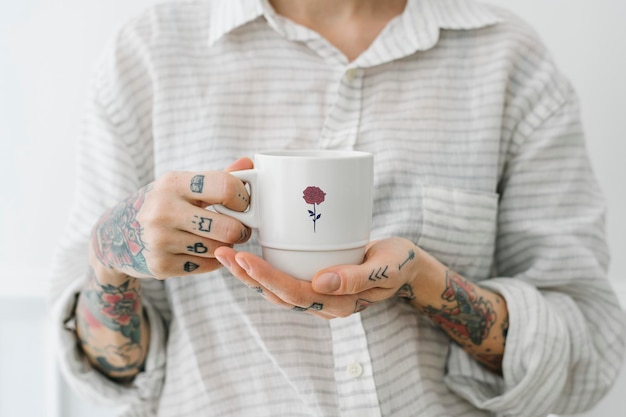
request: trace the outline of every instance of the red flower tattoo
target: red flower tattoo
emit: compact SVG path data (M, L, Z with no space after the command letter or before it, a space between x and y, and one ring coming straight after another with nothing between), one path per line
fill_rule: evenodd
M124 293L106 293L102 294L102 299L104 307L101 310L103 314L112 320L116 321L119 325L124 326L128 325L133 317L133 316L137 314L138 304L137 293L128 291Z

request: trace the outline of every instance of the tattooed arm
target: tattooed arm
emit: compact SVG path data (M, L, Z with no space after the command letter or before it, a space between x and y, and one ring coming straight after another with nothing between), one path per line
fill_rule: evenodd
M415 278L404 286L410 293L408 298L411 304L426 315L477 361L493 371L501 373L508 326L508 312L505 300L502 296L464 278L450 270L423 250L418 249L417 262L422 266L416 271Z
M149 334L150 330L147 318L143 312L139 279L126 276L110 276L99 280L92 269L90 276L79 297L76 314L77 322L76 330L84 353L94 367L113 380L124 383L129 381L142 369L148 348Z
M90 248L90 276L79 296L76 312L77 332L84 354L93 366L111 379L126 383L142 370L149 347L150 325L143 310L141 295L141 279L161 279L211 271L222 266L215 260L214 249L246 241L249 236L249 229L230 217L207 211L205 207L218 202L235 210L244 210L248 203L248 195L242 182L226 173L212 171L202 173L180 172L168 173L109 210L99 220L93 230ZM229 170L250 168L253 164L247 159L242 159L229 166Z

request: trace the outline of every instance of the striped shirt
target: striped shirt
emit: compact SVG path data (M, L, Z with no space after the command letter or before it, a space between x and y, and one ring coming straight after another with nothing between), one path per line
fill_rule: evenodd
M365 52L351 62L318 34L276 14L266 0L176 1L157 5L127 24L109 45L96 72L78 159L79 169L76 205L56 260L51 289L62 370L73 389L104 403L124 405L123 416L536 416L576 412L594 405L609 388L618 372L626 334L624 316L606 278L608 256L604 233L604 204L587 159L576 96L531 28L508 12L467 0L409 0L403 14L392 20ZM130 386L117 385L93 371L78 351L75 336L60 325L71 313L72 301L87 275L87 247L90 230L104 211L165 172L220 170L239 157L266 150L287 148L354 149L375 153L375 194L372 239L400 236L411 240L463 276L504 295L511 318L501 376L488 372L417 311L393 299L346 318L327 321L275 307L224 271L163 281L142 280L143 301L151 323L151 343L145 369ZM238 249L259 253L255 237Z

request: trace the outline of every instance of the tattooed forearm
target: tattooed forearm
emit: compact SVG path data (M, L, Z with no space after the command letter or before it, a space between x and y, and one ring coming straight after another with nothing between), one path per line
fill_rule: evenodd
M125 378L134 375L141 369L147 349L147 339L148 325L144 317L140 297L139 281L129 277L121 285L102 284L92 275L80 297L76 312L77 332L84 352L92 364L106 375L114 379Z
M480 345L486 337L496 320L496 313L490 301L477 294L475 290L469 283L454 272L446 271L446 287L440 298L446 302L439 307L429 305L424 307L424 311L434 322L461 341L469 340L476 345Z
M446 270L443 288L437 300L431 296L427 302L421 301L416 305L456 342L473 357L488 368L497 372L501 371L502 361L508 328L508 313L505 300L501 295L495 293L467 280L450 270ZM412 303L418 300L413 297Z
M141 306L139 298L138 284L130 286L130 278L121 285L115 286L109 284L105 285L95 284L96 288L92 288L85 290L82 294L85 299L84 307L91 316L96 321L87 323L96 325L100 324L114 331L118 331L124 336L128 338L134 343L139 343L140 337L140 318Z

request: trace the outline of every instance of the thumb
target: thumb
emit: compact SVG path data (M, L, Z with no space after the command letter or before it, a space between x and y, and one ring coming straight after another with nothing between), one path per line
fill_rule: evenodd
M416 253L422 253L421 249L408 240L400 238L390 238L371 242L367 245L364 263L358 265L341 265L325 269L317 273L312 282L313 291L323 294L341 295L358 294L371 289L388 289L399 288L418 272L413 267L403 266L417 264L416 262L409 262L416 258Z
M375 280L369 280L370 276L378 269L376 266L379 262L384 261L385 251L375 249L381 245L381 241L372 241L367 245L364 260L360 265L342 265L328 268L317 273L312 280L312 287L314 291L323 294L344 295L360 293L377 285Z
M226 172L239 171L239 170L252 169L253 167L253 162L250 158L246 157L242 157L244 158L240 158L228 166L225 170Z
M372 266L367 263L359 265L347 265L339 267L334 267L320 272L312 279L312 286L313 290L319 293L326 294L340 295L357 294L376 286L376 282L369 279L370 274L372 274Z

